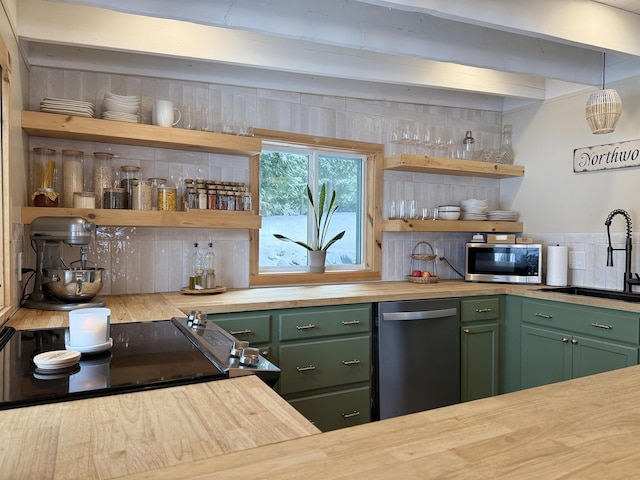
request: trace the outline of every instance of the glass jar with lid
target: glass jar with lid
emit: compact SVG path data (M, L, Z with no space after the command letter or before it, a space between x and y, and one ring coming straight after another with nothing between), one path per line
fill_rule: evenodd
M102 208L107 209L125 209L125 190L120 187L114 187L110 188L103 188L103 195Z
M148 180L137 179L132 181L132 185L131 208L135 210L152 210L152 182Z
M94 192L74 192L74 196L73 207L76 208L91 208L91 209L95 208L95 196Z
M62 150L62 164L63 200L62 205L69 208L73 207L74 201L74 192L84 192L84 152L76 150Z
M37 147L32 150L32 173L31 177L32 181L31 190L34 207L37 196L42 203L45 196L49 201L58 203L57 173L56 160L56 151L53 149Z
M157 200L158 210L163 211L177 211L177 187L158 186L158 195Z
M106 152L94 152L93 157L94 162L93 171L93 182L97 208L103 208L104 192L104 188L113 188L115 184L115 173L113 163L114 154Z
M152 210L158 210L158 188L166 185L168 179L164 178L154 177L147 180L151 181L152 191Z
M131 165L124 165L120 167L121 173L121 180L120 185L125 191L125 209L132 209L133 183L134 180L138 180L138 175L142 167Z

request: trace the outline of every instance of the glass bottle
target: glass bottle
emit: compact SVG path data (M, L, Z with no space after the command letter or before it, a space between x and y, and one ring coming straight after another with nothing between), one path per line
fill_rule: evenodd
M113 165L114 154L103 152L95 152L93 155L94 160L93 179L94 191L96 198L96 208L103 208L104 189L114 187L115 177L115 173Z
M198 242L194 242L192 251L189 257L189 290L195 290L199 284L197 271L202 270L202 265Z
M205 280L203 286L208 289L216 288L215 265L215 253L213 247L213 242L208 242L208 248L205 254L204 260Z
M466 131L465 137L463 140L463 159L469 160L473 160L474 154L474 148L475 140L472 135L472 131L468 130L470 131Z
M62 189L63 193L63 206L69 208L73 207L74 199L74 192L84 192L84 167L83 163L84 152L76 150L62 150L62 177L63 185Z
M502 137L502 142L499 153L498 158L498 163L510 165L514 163L514 153L512 145L512 125L506 123L503 128Z

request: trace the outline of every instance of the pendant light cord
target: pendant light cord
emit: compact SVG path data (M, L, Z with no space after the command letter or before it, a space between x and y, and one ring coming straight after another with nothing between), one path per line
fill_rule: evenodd
M603 50L602 61L602 90L606 89L605 88L605 58L606 54Z

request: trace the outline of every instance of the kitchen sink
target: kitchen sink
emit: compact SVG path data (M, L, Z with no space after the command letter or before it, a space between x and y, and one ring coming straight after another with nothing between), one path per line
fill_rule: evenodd
M623 301L640 303L640 293L624 292L611 290L569 286L570 287L545 288L539 290L548 292L559 293L608 299L613 300L621 300Z

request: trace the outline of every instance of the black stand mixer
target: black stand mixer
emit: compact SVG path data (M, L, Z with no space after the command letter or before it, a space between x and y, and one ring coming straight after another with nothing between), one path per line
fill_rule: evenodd
M102 288L102 277L104 269L95 267L87 269L87 248L97 227L94 223L79 217L38 217L31 222L29 238L36 253L36 265L34 289L22 305L27 308L50 310L72 310L80 308L101 307L105 305L105 301L95 297ZM67 265L62 258L63 244L80 248L80 259ZM80 264L76 268L73 264Z

